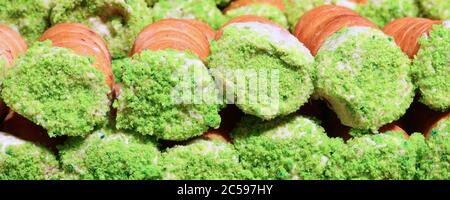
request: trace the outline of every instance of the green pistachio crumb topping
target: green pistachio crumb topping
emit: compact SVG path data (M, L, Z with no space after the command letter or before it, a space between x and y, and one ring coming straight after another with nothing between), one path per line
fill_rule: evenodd
M9 134L0 132L0 180L41 180L58 179L60 174L59 171L59 165L55 155L49 150L45 148L26 141L21 140Z
M218 97L219 93L213 80L207 69L199 58L193 54L171 50L150 51L146 50L139 55L135 55L132 60L126 63L123 68L124 72L123 77L123 93L119 95L118 100L114 103L118 110L116 127L120 129L131 129L146 135L153 135L160 139L173 140L183 140L200 135L210 127L217 128L220 124L221 119L218 113L222 106Z
M0 0L0 24L6 24L19 31L23 37L24 37L28 44L31 44L35 42L49 26L49 17L52 0Z
M130 62L130 58L122 58L120 59L114 59L112 62L112 68L114 77L114 81L117 83L121 83L122 81L123 71L123 67L127 65L126 64Z
M394 42L392 38L384 35L381 31L365 27L352 27L350 28L345 28L329 37L319 51L316 57L317 79L316 86L316 90L319 95L330 103L331 107L337 114L343 124L351 127L363 129L370 129L376 132L380 127L401 117L413 101L414 90L410 75L410 61L407 57Z
M27 52L24 58L17 61L16 67L10 69L3 83L2 97L4 101L11 109L46 129L51 137L60 135L79 136L89 134L97 125L101 125L107 122L107 115L109 111L110 101L107 96L109 88L101 71L97 69L93 66L93 59L88 57L78 55L68 49L52 46L50 41L36 42Z
M367 133L363 136L350 139L342 148L336 149L331 158L330 163L327 167L326 172L327 176L331 179L370 180L407 180L414 179L416 173L417 147L414 143L404 138L401 132L387 132L385 133L372 135Z
M143 136L135 133L128 133L114 130L107 128L103 128L93 133L85 138L79 137L70 138L62 145L58 147L59 151L62 168L66 174L73 175L68 179L97 180L149 180L161 178L161 171L158 165L160 157L160 153L153 139L147 136Z
M196 19L204 22L210 25L212 28L217 29L225 22L225 18L221 11L217 8L215 0L161 0L156 3L153 9L152 13L154 21L167 18L181 18Z
M419 6L423 16L428 18L446 20L450 19L450 1L446 0L418 0Z
M358 5L356 9L360 15L369 19L380 27L382 27L394 20L405 17L417 17L419 13L418 7L414 0L368 0L366 3Z
M324 171L333 150L343 145L343 141L338 139L330 139L325 133L324 129L311 120L300 116L290 115L291 116L282 117L269 121L263 121L255 117L247 116L241 121L231 135L234 140L234 144L240 155L240 159L243 164L244 168L252 171L255 179L324 179Z
M419 42L421 46L414 59L414 63L412 67L414 78L421 95L420 102L438 111L444 111L450 109L450 28L447 28L441 25L434 25L428 36L424 36L420 38Z
M51 23L54 24L66 22L75 22L82 23L89 26L102 36L106 42L111 54L113 58L117 58L126 57L130 50L137 35L144 27L152 22L151 11L144 0L66 0L58 0L58 2L51 12Z
M269 4L260 4L256 3L231 10L226 13L226 16L230 18L231 19L238 16L245 15L252 15L264 17L286 28L288 27L288 23L285 14L280 10L276 7Z
M209 141L201 139L198 139L190 144L183 146L176 146L169 149L162 154L162 159L161 163L165 169L164 172L163 179L170 180L220 180L251 179L252 175L249 171L243 169L243 168L239 161L238 153L231 144L227 144L217 140L213 140Z
M211 54L209 58L209 65L215 78L219 85L225 88L226 93L225 97L246 113L257 116L264 119L272 119L277 116L286 115L296 111L301 106L306 103L313 91L313 81L314 76L313 63L313 58L309 51L295 37L275 26L256 22L251 22L247 23L237 23L226 26L223 30L223 34L218 41L213 41L211 47Z
M422 180L435 180L437 179L442 180L446 180L450 179L450 117L438 123L438 124L432 131L431 135L423 146L423 148L419 155L420 159L418 165L417 179Z

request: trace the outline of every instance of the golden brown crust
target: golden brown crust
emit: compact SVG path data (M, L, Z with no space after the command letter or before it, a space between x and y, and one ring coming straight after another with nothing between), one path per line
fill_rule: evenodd
M27 46L24 39L21 36L21 35L9 27L4 25L0 25L0 39L1 43L0 48L0 53L7 61L7 66L11 66L13 64L14 60L18 58L19 55L24 55L27 49Z
M316 55L321 46L325 41L326 39L336 32L340 30L344 27L359 26L373 27L376 28L373 23L366 19L359 16L349 15L340 15L342 16L337 16L333 19L329 21L324 25L323 29L318 29L322 31L317 31L311 38L309 42L310 46L311 45L310 49L313 55Z
M108 50L101 36L96 33L85 25L76 23L62 23L54 26L49 29L41 36L40 41L50 40L54 46L57 46L71 49L78 54L86 56L93 56L97 58L94 65L97 69L101 70L105 76L106 82L110 88L113 88L114 82L114 78L111 65L111 58Z
M1 43L0 41L0 56L4 58L6 61L6 67L8 67L13 65L14 60L11 48L5 43Z
M105 56L110 62L111 58L111 57L108 49L106 44L100 35L85 25L84 24L76 23L62 23L54 26L50 29L49 29L41 36L40 41L43 41L50 38L58 40L58 38L64 37L68 37L70 35L79 35L77 36L83 35L82 39L87 40L88 40L88 42L94 43L96 47L101 49Z
M213 40L215 36L216 32L215 31L212 27L205 23L201 21L192 19L183 19L187 22L190 23L195 26L204 33L208 40L209 41Z
M404 135L405 139L407 139L409 138L409 134L402 128L401 127L400 123L398 122L395 122L388 124L379 129L380 132L383 133L390 131L400 132Z
M442 113L435 117L435 118L424 121L425 127L424 131L422 132L424 133L426 138L429 138L431 135L433 129L441 122L449 118L450 116L450 112L445 112L447 113Z
M194 23L191 19L190 21L182 19L163 19L147 26L141 32L136 39L131 52L130 55L133 55L147 49L153 50L172 49L181 50L179 51L189 50L198 55L202 60L206 60L206 57L209 56L210 50L210 46L208 37L211 37L208 32L204 31L205 26L200 26L199 23Z
M358 15L358 13L348 8L332 5L324 5L313 9L304 14L297 23L294 31L294 35L310 50L313 55L317 55L316 54L325 40L330 36L341 29L345 27L358 26L362 26L376 28L378 27L372 22Z
M387 25L383 28L383 32L388 35L392 36L397 44L402 50L405 53L411 58L417 53L420 47L419 42L420 37L424 34L428 34L434 24L442 24L442 21L426 19L424 18L416 18L406 17L408 18L403 18L395 20Z

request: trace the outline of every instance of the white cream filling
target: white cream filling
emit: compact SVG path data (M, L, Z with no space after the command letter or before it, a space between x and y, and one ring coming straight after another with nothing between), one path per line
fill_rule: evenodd
M446 28L450 28L450 20L446 20L443 22L443 26Z
M325 41L320 50L327 51L334 51L338 48L345 42L349 39L352 39L360 34L377 35L375 36L388 37L381 32L381 31L374 29L370 27L358 26L354 26L352 27L348 27L346 32L336 33L334 34L340 34L336 37L332 36ZM359 55L353 55L353 57L359 57Z
M201 153L202 155L206 155L212 153L214 154L214 157L219 158L220 156L220 152L225 150L226 146L224 145L216 145L218 144L211 141L205 141L207 140L203 141L206 143L206 148Z
M96 32L103 36L110 36L111 34L109 29L107 25L100 20L100 19L96 17L92 17L87 20L92 24L92 26Z
M272 135L272 139L281 139L293 137L291 136L293 135L291 131L289 131L288 127L281 127L279 128L278 128L276 132Z
M308 119L301 117L297 117L296 119L289 123L284 126L279 127L275 130L271 136L272 139L274 140L298 137L303 137L308 135L311 136L316 137L320 137L320 136L317 132L317 125L312 121ZM322 142L321 138L318 138L318 144L319 146ZM310 129L307 131L305 130Z
M324 156L322 156L321 159L320 164L321 166L325 166L327 163L329 159L328 157Z
M183 104L187 106L191 105L200 104L205 104L212 105L218 103L218 92L215 85L212 77L209 73L206 67L200 59L190 59L186 58L186 53L181 52L175 56L181 60L185 63L183 65L176 68L174 73L172 75L173 80L180 80L176 87L172 90L171 95L174 103L179 104ZM185 109L181 112L184 117L186 125L193 125L193 120L200 121L204 121L204 117L198 113L189 109Z
M302 52L306 56L312 60L313 58L308 49L294 36L287 31L281 28L274 25L264 23L256 22L243 22L239 23L234 23L227 26L238 28L236 29L244 29L249 30L255 33L255 37L261 37L265 38L278 46L283 49L288 50L293 48L297 51Z
M153 149L156 155L155 156L153 160L153 164L156 166L158 164L159 158L158 154L157 154L159 150L157 147L153 147L155 148Z
M344 32L336 33L340 35L334 35L327 39L321 47L320 51L328 51L333 52L336 50L348 40L354 39L356 37L360 34L364 34L370 36L382 37L387 38L388 36L378 30L368 27L356 26L352 27L348 27L348 30ZM354 125L354 120L357 120L361 122L367 120L362 116L357 116L350 118L350 114L346 109L344 105L340 102L328 97L324 94L320 94L324 97L329 101L335 111L340 114L340 118L343 124L350 126ZM349 71L350 76L354 76L358 73L355 68L352 67L349 62L345 61L341 61L335 65L336 69L343 71ZM412 88L412 84L407 81L407 74L403 74L405 75L399 80L404 89L405 90L399 90L399 96L404 97L408 96L409 92ZM352 52L352 59L355 61L361 60L361 56L364 52L357 47ZM327 63L327 61L323 61L322 67L318 67L318 73L323 75L326 71L326 67L330 67L333 63ZM353 95L345 96L345 101L351 101L355 96ZM390 44L393 47L398 48L393 40ZM397 102L397 106L401 104L401 102ZM384 113L378 113L381 117Z
M351 1L345 0L338 0L335 4L339 6L346 7L352 9L356 9L357 5L357 3Z
M51 0L42 0L42 3L45 8L50 8L50 4Z

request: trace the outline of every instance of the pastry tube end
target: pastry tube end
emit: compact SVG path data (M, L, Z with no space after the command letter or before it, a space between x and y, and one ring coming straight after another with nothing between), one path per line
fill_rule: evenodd
M382 126L400 118L406 112L413 100L414 94L414 87L410 75L410 62L406 55L402 53L399 47L387 36L378 30L366 27L352 27L343 29L329 38L327 40L319 51L316 58L316 66L318 67L317 84L316 91L321 98L325 99L336 113L343 124L352 127L357 128L377 130Z
M160 152L154 139L130 132L119 131L109 128L103 128L85 137L71 137L63 144L58 147L62 171L66 174L62 179L89 180L152 180L161 178L161 168L158 166L161 158Z
M450 33L449 21L441 21L422 18L403 18L394 21L383 28L383 31L394 38L398 46L413 60L412 73L420 95L419 101L431 108L437 111L447 111L450 107L450 74L449 68L450 62L448 58L450 54L448 50L450 47L450 41L449 37Z
M375 24L360 16L354 11L343 7L331 5L325 5L314 9L305 14L298 22L295 32L296 37L306 45L316 57L315 64L317 71L315 89L316 94L322 99L326 100L333 111L337 114L343 125L360 129L370 129L375 132L384 125L399 119L406 111L413 99L414 93L414 87L410 74L411 68L409 59L394 42L392 38L377 29Z
M59 168L59 164L53 152L43 147L16 137L7 133L0 132L0 169L3 173L0 173L0 180L56 180L60 178L61 174Z
M216 40L211 45L211 54L208 59L209 66L217 84L225 89L228 103L237 105L244 113L257 116L266 120L272 119L278 116L287 115L294 112L307 102L313 90L312 82L314 77L313 58L308 49L286 30L275 25L260 17L254 17L250 21L245 20L231 23L221 29L216 36Z
M95 57L85 56L79 55L70 49L52 46L50 41L44 42L37 42L29 49L24 57L17 62L16 67L9 70L8 74L3 83L3 87L2 96L5 103L14 111L46 129L51 137L62 135L79 136L88 134L93 130L95 126L105 123L111 102L107 95L111 91L106 82L106 78L103 73L94 66Z
M188 52L171 49L163 50L145 50L126 61L123 67L123 80L121 92L118 96L114 106L117 110L116 127L120 129L131 129L141 134L148 135L152 135L160 139L177 141L181 141L201 135L210 128L218 128L221 122L221 118L219 112L223 105L219 97L219 92L212 77L203 63L197 55Z
M450 59L449 61L450 53L449 49L450 47L450 27L445 25L445 21L443 25L433 25L431 30L428 36L422 36L419 40L420 48L413 61L412 72L419 90L421 96L419 100L420 101L434 110L444 112L450 110Z
M242 165L239 161L239 155L232 145L216 139L211 139L207 140L203 139L197 139L184 146L177 145L166 150L162 155L162 159L161 163L164 169L163 179L168 180L239 180L243 180L252 179L252 174L249 170L244 170Z
M360 134L361 136L350 139L345 146L334 151L329 163L329 167L326 172L331 179L369 180L411 180L415 178L416 172L417 152L420 147L416 142L406 139L401 132L389 131L382 134Z
M344 147L344 143L341 139L333 138L329 138L322 127L318 123L311 119L297 115L291 115L284 117L280 117L270 121L264 121L252 116L245 116L232 133L233 142L240 156L241 161L246 168L252 171L256 179L291 179L310 180L325 179L325 171L328 166L333 151Z
M425 131L425 135L427 139L425 143L421 143L423 148L419 152L420 159L417 165L417 178L421 180L448 180L450 177L450 167L449 163L450 147L448 144L450 143L450 112L442 116L430 124L429 128Z

